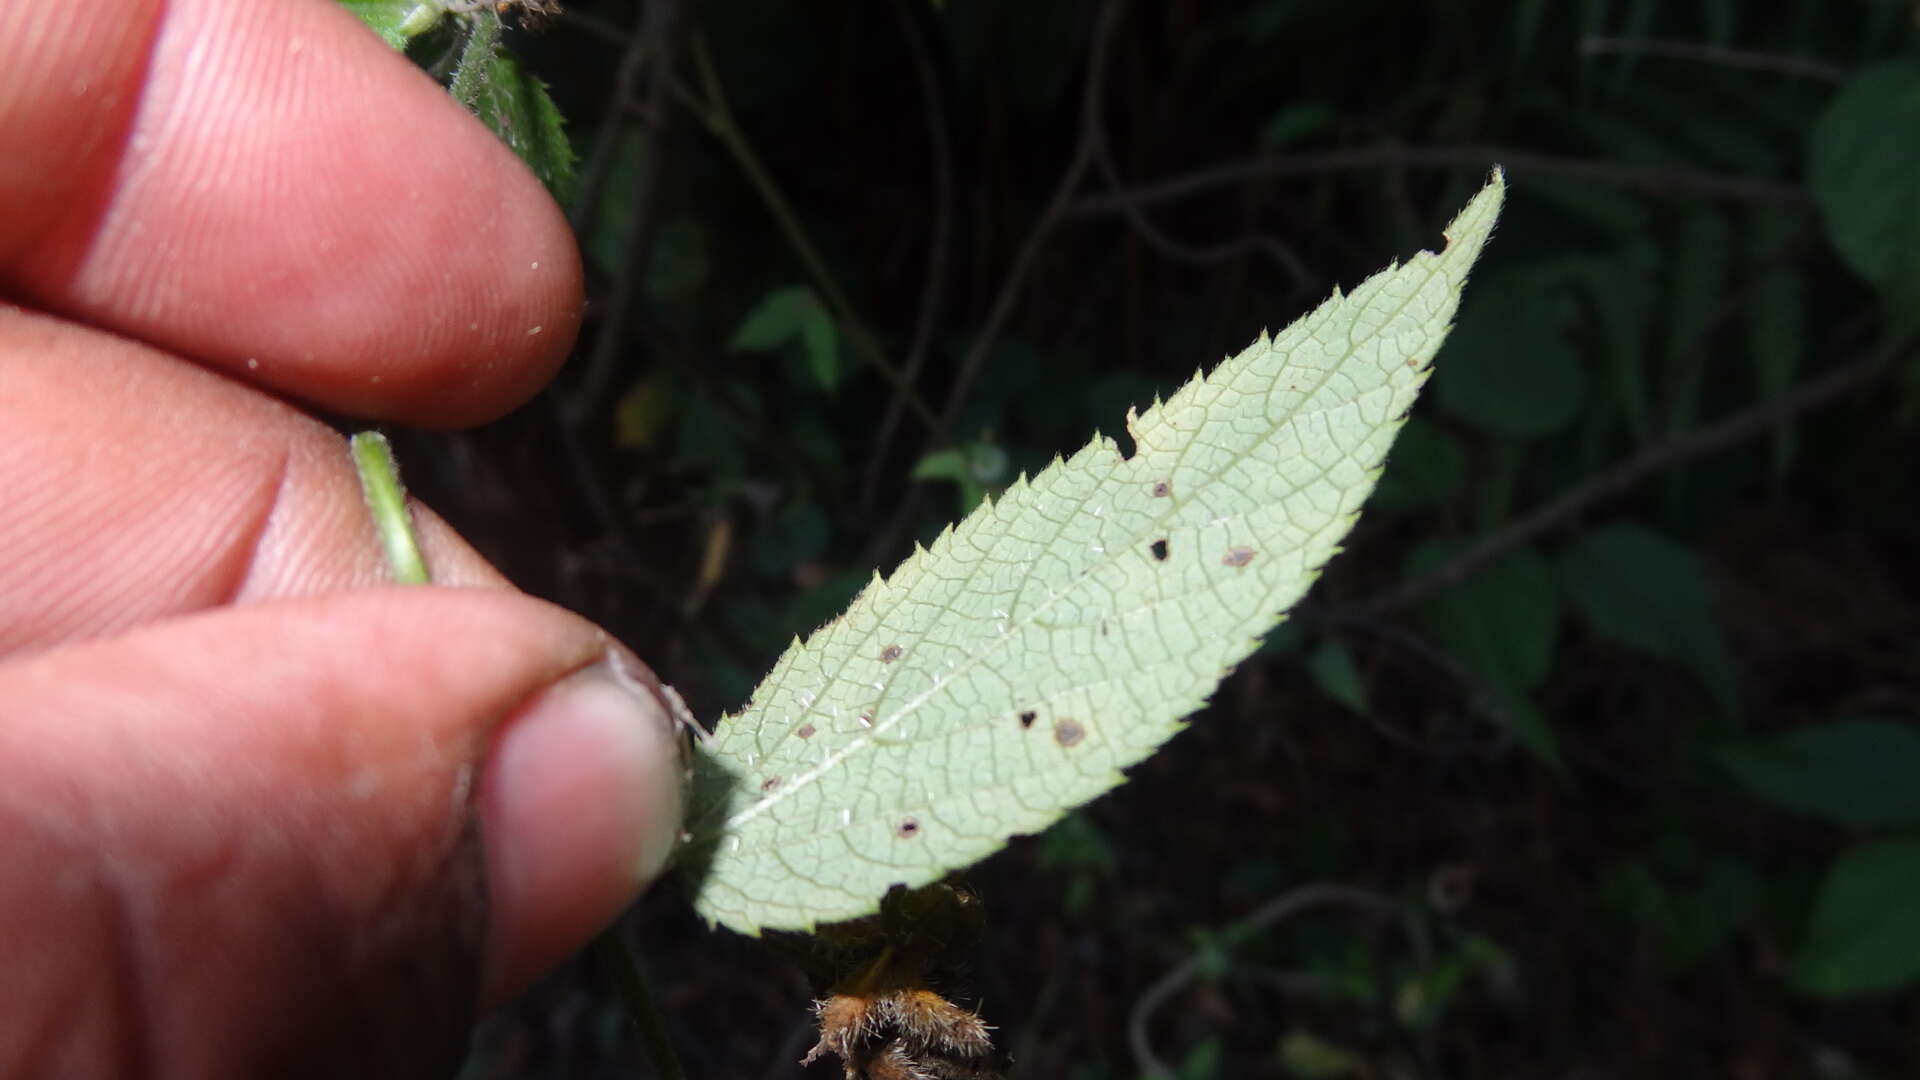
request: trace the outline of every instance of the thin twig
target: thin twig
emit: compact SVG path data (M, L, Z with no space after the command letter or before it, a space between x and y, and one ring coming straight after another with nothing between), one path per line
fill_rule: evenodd
M855 351L896 390L907 406L941 445L954 445L949 422L936 415L886 355L876 336L861 318L779 186L759 158L734 117L704 35L696 32L691 51L701 83L701 98L680 87L677 92L713 135L731 154L828 305Z
M566 212L576 237L587 237L598 223L602 200L602 191L619 157L618 151L626 133L624 119L636 94L640 74L645 70L648 54L646 34L637 31L622 40L623 52L617 68L612 106L604 114L612 119L601 126L580 170L573 203Z
M902 382L909 387L917 383L928 355L945 292L953 212L951 151L940 86L928 49L910 8L914 0L896 0L894 8L924 93L934 187L933 223L929 245L927 274L906 359L902 366ZM871 447L862 486L859 515L864 519L873 511L880 479L906 403L906 394L897 390L889 399Z
M1873 383L1888 370L1887 351L1876 351L1811 379L1783 394L1693 433L1650 446L1472 544L1427 575L1390 590L1346 612L1328 613L1327 622L1337 623L1382 615L1408 606L1440 590L1462 582L1501 557L1530 542L1592 506L1628 490L1655 473L1725 450Z
M664 1016L649 988L647 980L641 969L636 951L620 939L613 928L595 938L590 948L594 960L623 1003L649 1061L660 1080L684 1080L684 1073L665 1027Z
M1123 196L1112 194L1088 196L1074 203L1064 215L1069 220L1127 212L1129 207L1145 207L1259 179L1375 169L1384 166L1472 169L1482 173L1493 163L1501 163L1517 179L1533 174L1561 176L1571 179L1638 190L1657 195L1691 195L1754 203L1798 205L1809 200L1805 190L1797 185L1671 167L1537 153L1499 146L1420 147L1386 143L1372 146L1303 154L1270 155L1219 165L1129 188Z
M964 357L949 392L944 414L951 425L957 419L981 365L998 340L1025 286L1039 251L1069 210L1071 199L1093 161L1100 123L1098 119L1110 46L1126 6L1124 0L1110 0L1101 7L1093 30L1082 108L1082 131L1073 155L1045 209L1033 225L1014 260L982 328Z
M1814 59L1730 48L1716 45L1642 38L1589 35L1581 41L1578 50L1581 56L1614 55L1644 56L1695 61L1729 67L1817 79L1836 84L1844 83L1851 76L1844 68Z
M1236 259L1249 252L1264 254L1293 279L1296 289L1313 279L1312 272L1292 249L1276 238L1254 231L1217 244L1202 247L1186 244L1175 239L1149 219L1122 182L1105 133L1105 123L1096 108L1088 114L1095 166L1131 227L1150 246L1163 257L1176 262L1209 265Z
M562 411L567 421L576 425L604 406L612 381L629 352L628 332L651 259L667 130L673 112L667 106L673 80L672 69L685 22L685 6L677 0L645 4L642 22L631 37L621 63L612 127L619 128L633 98L643 55L652 59L647 97L651 150L643 155L633 194L633 222L586 367ZM574 209L577 217L593 214L584 196Z
M999 340L1034 267L1038 252L1064 217L1071 199L1093 161L1093 137L1086 119L1100 108L1109 48L1125 7L1125 0L1108 0L1098 12L1091 40L1087 77L1082 102L1083 124L1076 148L1048 203L1027 234L995 298L985 323L960 361L943 410L943 430L950 430L963 411L971 386L985 360ZM902 500L884 527L875 530L867 547L869 558L876 561L893 552L919 510L921 488L916 487Z
M1271 900L1215 936L1243 937L1288 920L1315 907L1350 906L1375 915L1405 914L1400 904L1375 891L1320 882L1298 887ZM1180 963L1151 985L1137 1000L1128 1019L1128 1041L1138 1068L1150 1080L1171 1080L1175 1073L1153 1053L1148 1032L1149 1021L1158 1009L1200 974L1204 959L1197 954ZM1408 917L1407 928L1419 951L1425 954L1424 940Z

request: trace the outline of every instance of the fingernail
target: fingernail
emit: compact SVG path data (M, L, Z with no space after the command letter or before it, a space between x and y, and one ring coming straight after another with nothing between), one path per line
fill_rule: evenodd
M677 733L650 671L621 651L562 680L539 695L504 726L483 769L476 799L486 860L490 914L485 1001L496 1004L581 947L612 920L666 866L680 828L682 791Z

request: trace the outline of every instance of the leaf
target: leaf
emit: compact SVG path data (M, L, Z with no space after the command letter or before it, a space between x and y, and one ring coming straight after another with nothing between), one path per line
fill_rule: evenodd
M1328 638L1308 658L1308 668L1317 686L1330 697L1356 714L1366 716L1369 712L1366 684L1354 661L1350 650L1338 639Z
M1262 129L1259 139L1261 147L1269 149L1280 149L1331 128L1337 121L1338 115L1332 106L1324 101L1289 104L1269 119Z
M1619 860L1602 870L1597 896L1601 904L1650 932L1657 945L1660 972L1669 978L1684 975L1731 942L1755 917L1765 893L1765 882L1752 866L1736 856L1700 853L1685 834L1667 834L1651 857Z
M1559 596L1546 560L1531 548L1522 548L1420 605L1420 620L1448 654L1479 679L1492 694L1504 720L1522 744L1558 771L1563 768L1552 727L1528 696L1550 671L1561 612ZM1408 578L1424 577L1452 553L1452 545L1433 543L1417 548L1408 561Z
M1691 551L1637 524L1618 522L1594 529L1569 546L1558 559L1559 580L1565 592L1596 631L1616 641L1686 665L1725 714L1734 715L1740 710L1731 661L1718 625L1704 571Z
M1824 724L1723 745L1712 756L1749 792L1778 805L1852 827L1920 824L1920 723L1868 717L1851 717Z
M1649 244L1636 243L1623 246L1609 259L1580 260L1572 277L1581 287L1591 310L1586 329L1598 343L1618 406L1636 443L1649 442L1655 428L1646 372L1649 361L1648 334L1656 299L1654 267L1659 259Z
M1330 1080L1359 1074L1365 1062L1358 1054L1324 1039L1312 1031L1302 1028L1294 1028L1283 1034L1275 1054L1288 1075L1299 1080Z
M801 340L809 371L821 388L830 391L836 387L844 374L839 355L839 337L836 322L817 299L804 313L800 326Z
M1557 318L1552 297L1537 287L1528 271L1508 271L1484 283L1462 315L1436 379L1436 403L1454 415L1489 432L1519 437L1537 437L1559 431L1575 418L1584 395L1584 378L1575 354Z
M1908 839L1865 844L1851 849L1837 859L1822 882L1810 918L1806 937L1793 959L1792 977L1797 986L1816 994L1834 996L1895 990L1920 978L1920 920L1914 917L1915 897L1920 896L1920 840Z
M1831 242L1853 270L1881 291L1891 311L1910 318L1920 295L1920 186L1913 182L1920 173L1920 140L1911 136L1920 125L1920 63L1904 60L1875 65L1856 74L1836 96L1813 128L1808 158L1808 182Z
M575 154L564 130L564 121L542 82L522 71L516 60L502 50L500 18L491 8L483 8L467 16L471 23L448 90L510 147L563 205L570 199L575 178Z
M808 286L794 285L777 288L769 292L738 326L729 341L728 348L733 351L770 351L782 347L798 334L804 308L810 303L817 304Z
M1013 835L1034 833L1123 780L1120 770L1153 752L1303 594L1351 527L1446 332L1468 271L1489 235L1505 189L1499 171L1448 227L1449 246L1383 272L1221 365L1127 422L1138 450L1125 458L1105 436L1009 489L862 592L844 615L789 648L740 714L725 720L698 756L689 853L699 912L749 934L764 928L806 928L871 912L891 885L920 886L996 851Z
M933 451L917 462L910 475L916 480L951 480L957 485L960 514L969 513L986 498L990 488L996 491L1001 487L1008 464L1007 453L995 444L983 440L960 446Z
M773 351L796 339L801 342L809 374L823 389L832 390L843 375L839 357L838 330L833 318L812 288L800 284L772 289L738 327L729 343L729 348L736 351Z

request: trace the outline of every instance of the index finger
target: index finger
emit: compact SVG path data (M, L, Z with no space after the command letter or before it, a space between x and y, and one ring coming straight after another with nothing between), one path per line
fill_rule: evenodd
M437 427L477 423L514 407L550 378L578 331L581 265L565 219L530 172L436 85L330 0L67 0L0 5L0 207L0 291L34 306L125 334L330 410Z

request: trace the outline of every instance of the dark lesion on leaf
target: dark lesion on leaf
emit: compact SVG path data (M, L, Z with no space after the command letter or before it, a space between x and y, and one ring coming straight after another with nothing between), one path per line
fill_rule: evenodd
M1155 480L1151 489L1152 496L1162 498L1172 496L1172 487L1170 481L1166 480Z
M822 993L813 1006L819 1025L819 1039L802 1061L803 1066L831 1053L841 1059L845 1080L999 1080L1009 1061L992 1044L991 1029L974 1010L953 1000L959 969L984 929L984 914L978 898L964 888L944 882L913 890L897 886L888 893L876 915L821 927L814 936L776 935L780 943L791 947Z
M1164 561L1168 557L1169 547L1167 539L1163 538L1154 541L1150 546L1152 557L1157 561Z
M1053 731L1055 740L1062 747L1071 748L1085 739L1086 729L1079 721L1061 716L1055 722Z
M1019 713L1019 723L1023 730L1031 728L1037 719L1037 712L1034 710L1024 710Z
M880 651L879 658L882 663L891 663L901 657L904 651L899 644L889 644Z
M817 730L813 724L809 722L801 726L795 733L798 738L805 739L809 739L815 734Z
M763 794L772 792L780 786L782 779L780 776L768 776L760 785L759 789Z
M896 835L903 839L909 839L919 835L921 824L914 817L905 817L897 824L895 829Z
M1245 567L1252 561L1255 553L1253 548L1246 546L1236 546L1229 549L1221 560L1224 565L1236 568Z

